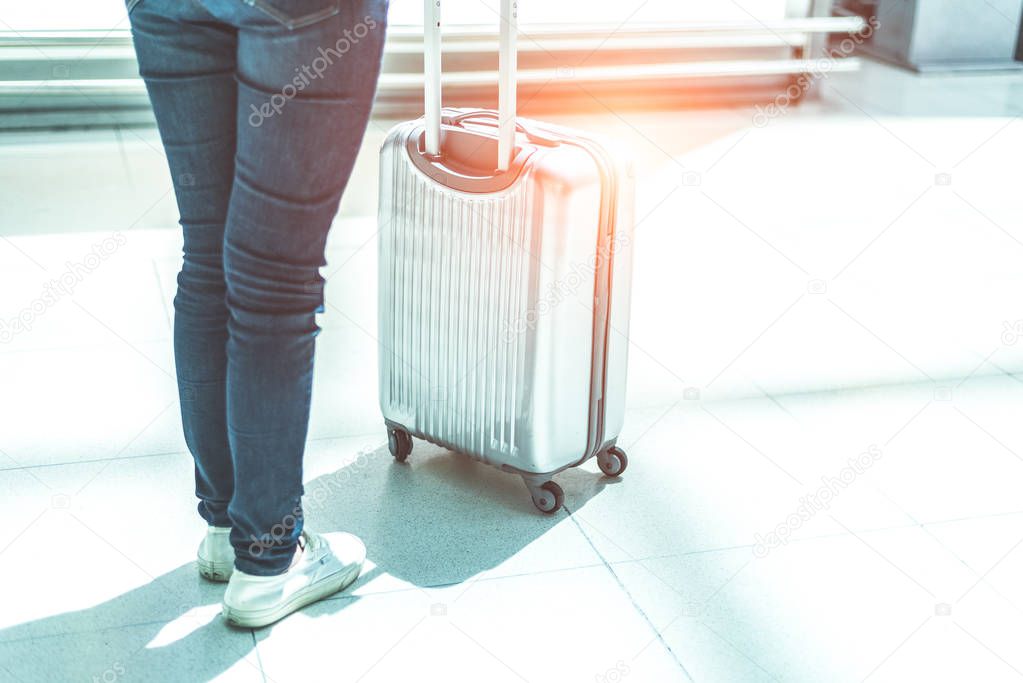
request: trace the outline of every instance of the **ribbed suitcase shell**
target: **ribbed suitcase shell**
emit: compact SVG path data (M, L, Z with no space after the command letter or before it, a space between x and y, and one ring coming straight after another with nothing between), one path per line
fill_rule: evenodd
M516 144L536 147L516 181L504 190L485 194L456 191L428 176L412 162L408 141L423 132L423 120L401 123L391 130L381 149L379 228L379 283L380 405L386 421L415 435L502 468L524 474L549 474L579 463L614 444L623 423L631 269L633 182L631 167L623 168L596 143L574 132L519 119L562 144L553 147L535 145L520 134ZM594 283L603 257L610 268L609 283ZM466 112L446 109L447 116Z

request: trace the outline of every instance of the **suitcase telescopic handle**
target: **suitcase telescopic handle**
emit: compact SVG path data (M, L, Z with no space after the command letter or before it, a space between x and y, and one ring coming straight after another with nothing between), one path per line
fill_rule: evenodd
M516 85L517 53L516 49L518 0L501 0L500 21L499 66L498 147L497 171L507 171L510 167L514 152L516 107ZM424 97L426 126L425 145L426 153L435 156L440 156L441 98L441 0L424 0L424 70L425 80Z

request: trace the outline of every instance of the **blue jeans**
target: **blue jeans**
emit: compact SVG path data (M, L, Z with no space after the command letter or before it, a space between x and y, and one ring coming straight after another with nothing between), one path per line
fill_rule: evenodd
M140 73L145 80L170 168L184 236L184 257L175 299L174 348L185 441L194 458L199 513L210 525L230 527L238 570L265 576L283 573L289 565L302 527L302 461L309 422L317 312L322 312L325 241L365 132L379 72L386 25L387 0L134 0L128 4Z

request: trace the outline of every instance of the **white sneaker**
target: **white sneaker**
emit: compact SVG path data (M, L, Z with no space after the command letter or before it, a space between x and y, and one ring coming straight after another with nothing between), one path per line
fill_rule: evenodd
M303 530L300 541L302 555L284 574L273 576L255 576L236 569L232 575L224 596L222 614L228 622L241 627L261 627L272 623L305 606L342 590L354 582L359 575L366 556L366 549L359 537L346 533L317 534Z
M206 535L200 544L197 553L197 564L200 575L211 581L224 582L228 581L234 569L235 553L229 539L231 528L209 526Z

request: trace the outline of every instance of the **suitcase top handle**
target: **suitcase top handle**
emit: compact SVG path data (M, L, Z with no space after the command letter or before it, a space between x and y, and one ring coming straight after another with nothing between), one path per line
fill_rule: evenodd
M518 0L501 0L500 24L499 63L498 151L497 168L501 172L509 170L514 155L516 103L516 66L517 12ZM424 0L424 45L426 152L434 156L440 156L441 102L441 0Z

